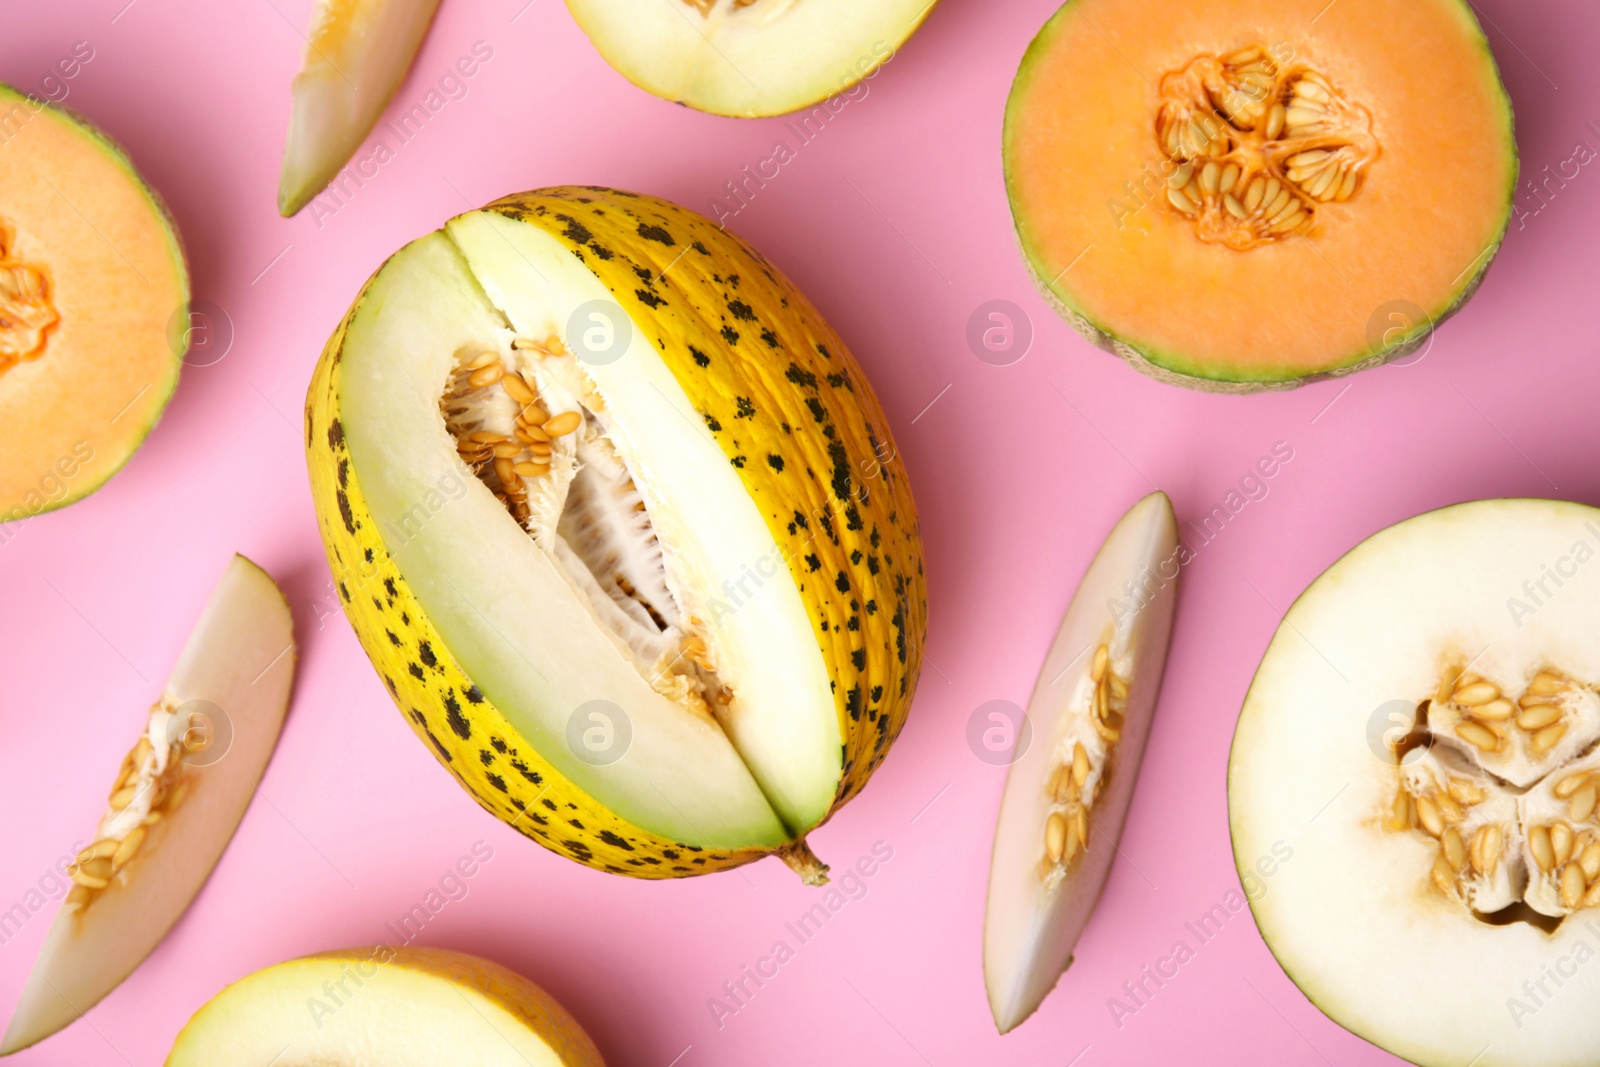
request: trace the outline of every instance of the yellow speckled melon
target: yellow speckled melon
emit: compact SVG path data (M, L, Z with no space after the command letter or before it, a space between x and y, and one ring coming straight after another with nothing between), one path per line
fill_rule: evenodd
M343 602L364 647L414 730L481 805L546 846L599 869L645 877L674 877L734 866L776 851L811 881L823 875L802 837L863 786L903 724L918 674L927 612L916 511L882 411L848 350L804 297L760 255L704 218L659 199L601 188L563 187L516 195L460 216L396 253L370 280L326 348L307 397L308 460L327 552Z

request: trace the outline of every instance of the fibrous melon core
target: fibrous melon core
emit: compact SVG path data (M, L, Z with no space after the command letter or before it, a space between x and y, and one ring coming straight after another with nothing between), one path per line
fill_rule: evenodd
M28 262L12 255L13 237L4 220L0 220L0 374L21 360L38 358L46 348L46 332L59 321L59 314L50 298L47 277L42 265Z
M494 351L460 351L441 400L441 412L461 458L582 595L596 618L627 650L634 665L652 688L705 718L733 701L733 691L716 677L708 642L715 639L686 616L668 584L666 554L632 470L615 444L603 402L558 337L515 340L509 357Z
M1436 694L1420 702L1411 732L1389 739L1396 756L1397 788L1384 825L1394 833L1422 835L1437 851L1425 879L1430 888L1490 923L1519 918L1548 929L1576 910L1600 906L1600 820L1596 819L1600 784L1600 759L1593 750L1600 735L1600 698L1593 688L1546 664L1526 679L1508 685L1456 667L1445 671Z
M1253 44L1222 57L1204 53L1162 78L1155 136L1168 161L1165 198L1169 207L1193 221L1197 238L1242 251L1310 229L1320 203L1348 201L1356 194L1368 165L1380 154L1369 111L1346 97L1325 74L1301 63L1286 68L1268 47ZM1291 57L1294 51L1285 46L1277 51Z

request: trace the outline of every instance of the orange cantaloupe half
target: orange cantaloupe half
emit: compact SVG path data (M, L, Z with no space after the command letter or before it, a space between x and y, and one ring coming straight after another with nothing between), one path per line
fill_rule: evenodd
M68 112L0 84L0 522L18 520L74 502L100 486L124 464L148 434L176 386L184 349L189 280L185 259L174 228L159 198L143 183L122 151L94 128Z
M1053 307L1089 338L1161 380L1228 393L1290 387L1318 377L1347 373L1407 352L1472 293L1504 235L1518 176L1511 108L1483 33L1463 0L1302 0L1280 4L1226 0L1070 0L1039 33L1024 57L1008 103L1004 134L1005 178L1020 242L1034 278ZM1297 70L1312 70L1368 116L1376 150L1348 201L1319 203L1306 229L1243 250L1198 238L1196 222L1168 202L1164 180L1182 161L1164 149L1157 131L1165 74L1182 71L1197 55L1228 56L1256 44L1269 50L1285 80Z

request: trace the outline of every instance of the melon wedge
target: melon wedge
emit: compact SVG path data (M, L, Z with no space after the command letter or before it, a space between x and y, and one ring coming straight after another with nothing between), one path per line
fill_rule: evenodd
M326 187L366 138L407 73L437 9L440 0L316 0L301 69L292 82L293 103L280 180L279 211L285 218L294 215Z
M317 954L268 967L233 983L196 1012L177 1037L165 1067L261 1067L272 1064L330 1067L434 1067L441 1064L471 1064L475 1067L604 1067L600 1053L575 1019L539 986L502 966L468 954L435 948L378 946Z
M604 58L630 81L656 95L700 110L739 117L770 116L794 111L848 90L892 59L895 51L918 27L938 0L722 0L567 0L568 8Z
M1229 759L1228 802L1235 862L1248 887L1255 921L1278 962L1311 1001L1338 1024L1409 1061L1431 1067L1566 1067L1594 1063L1600 1043L1600 966L1594 962L1600 926L1600 756L1600 509L1559 500L1481 500L1426 513L1376 533L1327 569L1296 601L1268 646L1240 714Z
M458 217L399 251L374 275L327 346L307 396L308 462L327 554L355 632L411 728L482 806L549 848L599 869L653 879L704 873L779 853L812 882L823 875L803 836L858 792L889 750L913 698L927 613L915 505L883 413L845 344L779 270L731 234L695 213L654 197L595 187L560 187L511 196Z
M137 742L125 761L92 843L68 870L75 883L51 927L0 1045L3 1056L46 1038L82 1015L131 974L180 918L222 854L247 807L276 742L287 705L296 659L289 608L271 577L244 557L235 556L204 610Z
M158 196L143 182L124 153L99 131L71 113L0 84L0 317L0 522L19 520L77 501L99 487L125 464L150 432L175 389L187 345L188 272L174 226Z
M1412 351L1474 292L1505 234L1518 174L1511 108L1485 37L1465 0L1341 0L1322 11L1236 0L1071 0L1043 28L1024 56L1007 105L1003 141L1008 194L1026 264L1049 303L1088 339L1162 381L1225 393L1280 389L1369 367Z
M1074 946L1089 921L1107 877L1131 799L1160 688L1170 637L1180 561L1176 520L1168 497L1156 491L1130 509L1108 535L1073 597L1039 675L1026 715L1033 728L1031 742L1009 770L995 835L984 926L984 977L992 1014L999 1032L1007 1033L1031 1015L1071 962Z

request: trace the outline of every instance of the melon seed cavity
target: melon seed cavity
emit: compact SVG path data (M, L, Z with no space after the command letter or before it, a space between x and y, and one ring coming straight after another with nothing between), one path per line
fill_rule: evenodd
M58 322L59 316L50 298L48 281L43 267L22 261L13 256L13 234L0 219L0 374L20 361L38 358L45 351L47 331Z
M1430 744L1419 759L1403 758L1418 747L1415 735L1394 748L1398 783L1382 823L1388 831L1430 838L1434 853L1426 880L1434 891L1492 922L1496 912L1522 905L1557 921L1578 910L1600 906L1600 761L1593 748L1600 731L1600 702L1593 689L1548 666L1536 672L1516 694L1491 679L1447 669L1434 695L1420 703L1416 724Z
M1128 681L1113 669L1109 645L1102 643L1095 651L1090 671L1091 690L1086 718L1089 729L1083 736L1068 738L1057 765L1048 780L1046 788L1050 811L1045 822L1043 875L1048 882L1062 877L1089 847L1090 827L1089 813L1104 794L1109 781L1111 758L1122 731L1128 698Z
M1311 230L1323 205L1348 201L1357 196L1368 169L1379 153L1369 112L1345 96L1328 76L1307 66L1283 67L1266 48L1257 44L1223 56L1202 54L1161 78L1154 135L1171 165L1166 192L1167 205L1193 222L1198 239L1243 251Z

